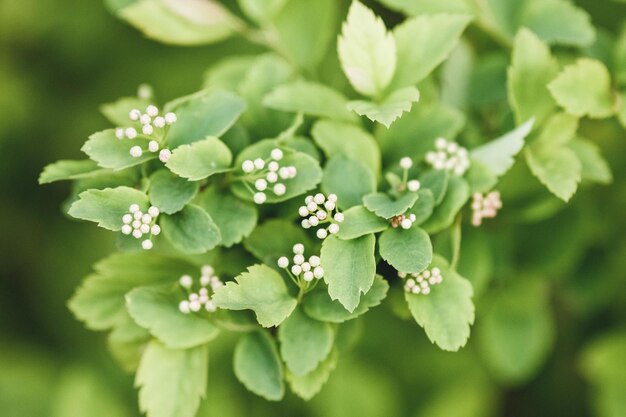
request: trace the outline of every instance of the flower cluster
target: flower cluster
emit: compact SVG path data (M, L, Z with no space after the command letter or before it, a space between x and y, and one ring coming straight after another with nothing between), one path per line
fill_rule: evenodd
M286 185L278 180L280 179L284 180L293 179L297 174L297 170L295 166L281 166L279 162L283 157L283 151L278 148L274 148L270 154L270 158L266 160L259 158L252 160L245 160L242 164L242 171L247 175L243 177L244 183L253 194L253 199L256 204L263 204L267 199L266 193L271 191L277 196L283 196L286 192Z
M405 281L404 288L405 292L416 294L421 294L428 295L431 290L430 286L441 284L443 280L443 277L439 268L435 267L430 270L425 270L420 273L414 273L408 274L400 272L399 271L398 276L403 279L410 277Z
M391 218L391 224L393 228L401 227L407 230L411 228L416 220L416 215L411 213L407 217L406 213Z
M215 275L213 266L206 265L201 268L201 276L198 281L198 285L194 285L194 279L189 275L184 275L180 277L179 282L180 286L187 292L187 300L182 300L179 304L179 309L182 313L187 314L194 312L199 312L203 307L208 312L215 312L217 308L211 299L212 296L216 290L224 285L218 276Z
M475 226L481 226L483 218L493 218L496 216L497 212L502 206L500 195L499 191L493 191L485 195L476 192L473 196L472 209L472 224Z
M298 243L293 246L294 257L293 255L293 264L290 270L291 274L295 277L298 282L301 279L307 283L313 281L313 279L321 279L324 275L324 271L321 265L321 261L319 257L314 255L309 257L307 262L304 256L304 244ZM280 268L288 270L290 263L287 257L283 256L278 259L277 263Z
M408 180L408 170L413 166L413 162L411 158L407 156L400 159L399 165L403 170L403 180L401 188L399 191L404 191L405 188L412 192L417 192L421 188L421 184L419 180L414 179L412 180Z
M327 199L321 192L313 196L310 195L305 198L305 205L301 206L298 211L300 216L304 218L301 222L301 226L305 229L322 225L328 224L328 227L320 227L316 232L317 237L324 240L329 234L336 234L339 230L339 223L343 222L344 218L343 213L339 212L337 208L337 196L334 194L329 194Z
M456 175L461 176L466 172L470 165L467 149L458 145L457 143L449 141L443 138L438 138L435 142L436 151L431 151L426 154L426 162L433 166L434 169L439 170L446 170L451 171Z
M157 236L161 231L160 226L155 223L160 212L158 208L152 205L145 214L142 212L138 204L132 204L129 208L129 213L123 215L122 218L123 225L120 231L125 235L131 235L137 239L141 239L145 235L149 235L148 239L143 239L142 244L143 249L148 250L152 249L153 245L151 238L152 235Z

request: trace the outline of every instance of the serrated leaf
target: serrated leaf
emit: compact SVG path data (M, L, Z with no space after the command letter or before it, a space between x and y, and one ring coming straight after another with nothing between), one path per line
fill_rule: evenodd
M354 206L343 212L344 216L344 221L341 223L339 231L336 236L343 240L348 240L357 238L369 234L380 232L386 230L390 225L387 221L366 209L365 207L358 205L360 206Z
M206 318L193 314L182 314L177 305L185 298L181 291L174 290L170 287L138 287L128 293L125 298L128 311L135 322L142 327L148 329L152 335L161 341L169 349L187 349L207 343L219 335L219 329Z
M167 214L172 214L184 209L182 208L194 198L198 191L198 183L189 181L174 175L166 170L162 169L150 175L150 186L148 194L152 205L158 207L161 212Z
M446 194L441 204L437 206L429 219L420 226L431 235L449 227L454 221L455 217L468 200L470 196L470 190L469 186L465 180L455 175L449 177Z
M101 113L113 124L121 127L130 125L131 123L129 116L130 111L134 109L138 109L143 112L150 103L147 100L136 97L123 97L113 102L104 104L100 106Z
M368 210L385 219L389 219L393 217L404 213L414 205L418 198L418 193L408 192L404 194L397 199L395 199L384 193L376 192L363 197L363 204Z
M566 66L553 81L548 84L548 88L556 102L570 114L580 117L587 115L592 118L605 118L615 114L615 108L613 94L611 90L611 82L610 75L606 67L599 61L582 57L574 64Z
M342 32L338 40L338 53L342 68L346 76L355 90L364 95L375 96L382 92L389 84L393 76L396 66L396 45L392 34L388 32L382 19L376 16L373 12L358 1L354 0L350 7L347 18L342 27Z
M368 292L373 283L376 270L376 264L374 256L375 242L374 236L370 234L356 239L345 241L332 236L327 237L324 241L321 252L321 264L325 272L324 279L328 286L328 292L332 300L338 300L349 312L353 312L358 305L362 293Z
M353 111L362 116L368 117L371 121L378 122L389 128L392 123L397 119L401 117L404 112L409 112L414 102L418 102L420 98L420 94L416 87L405 87L394 91L386 97L380 102L363 101L363 100L350 101L347 105L348 109Z
M188 145L183 145L175 149L172 154L166 165L171 171L181 177L194 181L204 179L214 174L229 171L232 160L232 154L226 145L218 139L214 137L210 137L204 140L195 142Z
M304 300L303 307L306 314L317 320L334 323L342 323L364 314L372 308L379 305L386 296L389 288L387 281L377 274L371 287L361 298L360 302L354 311L350 312L345 309L340 302L332 300L325 291L314 291L307 295Z
M296 226L292 221L281 219L270 219L255 228L251 235L243 241L244 247L258 259L269 265L274 265L281 256L287 256L292 253L293 244L302 243L307 248L313 247L313 243L304 230L300 226Z
M283 369L275 344L271 337L264 331L246 333L239 341L235 348L233 361L234 363L234 372L238 380L250 391L270 401L279 401L284 395Z
M595 39L595 30L591 23L590 15L583 9L575 6L567 1L561 0L531 0L526 2L520 17L521 26L525 27L531 30L547 43L571 46L582 47L590 46Z
M580 138L574 138L568 143L568 147L574 151L581 163L582 169L581 174L583 180L587 180L603 184L607 184L611 183L613 179L611 171L607 162L601 154L599 147L594 143L589 140Z
M47 165L41 173L38 180L39 184L45 184L63 180L73 180L92 177L107 172L107 170L100 168L97 163L91 160L61 160L54 163Z
M324 193L329 194L333 193L337 195L337 204L339 208L346 209L361 204L363 196L373 193L376 189L376 179L370 170L362 163L357 160L351 159L343 155L337 155L329 160L325 167L321 186Z
M578 184L581 180L582 165L575 153L570 149L566 147L542 148L531 147L526 150L526 159L532 172L552 193L564 201L568 201L576 191Z
M156 154L147 151L149 140L142 137L138 137L132 140L128 139L118 139L115 135L115 129L110 129L92 134L81 149L86 154L101 167L119 170L141 164L149 160L156 158ZM139 146L145 150L141 156L137 158L130 155L130 149L134 146Z
M206 394L208 367L208 348L204 346L183 350L168 349L154 340L146 348L142 356L135 380L135 384L139 389L139 409L151 417L194 417L202 399Z
M315 369L306 375L300 376L294 374L288 370L286 372L285 377L292 391L301 398L307 401L311 399L319 392L330 376L330 375L335 368L337 363L338 357L337 351L333 350L324 361L319 364Z
M184 252L193 253L203 253L217 246L221 241L221 235L218 227L210 216L201 208L195 205L186 205L183 210L172 215L162 215L160 223L163 233L173 246Z
M103 190L98 190L92 189L81 193L78 200L73 203L69 210L68 214L78 219L97 222L98 226L113 231L117 231L121 230L123 224L122 219L123 215L128 213L130 205L137 203L142 211L146 211L148 207L148 199L146 195L140 191L126 186L112 188L107 188Z
M433 254L432 244L428 235L425 231L417 227L413 227L407 230L400 228L391 228L384 231L378 239L380 256L398 271L410 273L423 271L432 262Z
M248 268L248 271L243 273L222 287L216 290L213 299L216 306L222 308L233 310L253 310L259 323L264 327L278 326L291 314L297 305L297 301L289 295L286 285L279 273L265 265L255 265Z
M404 293L412 315L419 325L423 327L429 339L443 350L450 351L456 351L465 345L470 335L470 326L474 321L474 306L472 302L473 293L471 284L465 279L449 268L446 262L441 258L435 257L432 265L441 268L443 279L443 283L432 287L429 295Z

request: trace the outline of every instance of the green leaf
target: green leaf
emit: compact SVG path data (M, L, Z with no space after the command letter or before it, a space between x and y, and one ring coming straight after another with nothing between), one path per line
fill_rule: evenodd
M611 183L613 179L611 171L607 162L603 157L598 146L589 140L580 138L574 138L568 143L568 147L572 149L581 163L582 169L581 175L583 180L587 180L603 184L607 184Z
M264 327L278 326L291 314L297 305L297 301L289 295L286 285L279 273L265 265L250 266L247 271L235 278L236 282L230 281L224 286L216 290L213 300L217 307L233 310L253 310L259 323Z
M242 10L247 16L261 24L265 24L271 21L281 10L287 2L287 0L268 0L261 2L254 0L238 0L238 3Z
M101 113L113 124L121 127L130 125L131 123L129 116L130 111L134 109L138 109L142 111L150 104L147 100L136 97L123 97L111 103L107 103L100 106Z
M312 371L329 355L333 344L334 334L333 329L330 324L312 318L307 315L300 309L295 309L289 318L284 321L278 329L278 339L280 343L280 353L287 367L293 374L300 376L305 375Z
M341 154L365 164L377 178L380 176L381 164L381 159L379 147L374 137L368 132L356 125L327 120L320 120L314 124L311 130L311 134L317 145L321 148L328 159L330 159L334 156Z
M107 337L107 347L114 359L123 370L130 373L135 373L139 366L142 355L147 345L153 339L148 331L136 324L126 311L122 301L122 309L124 309L123 319L116 323L114 327ZM119 300L124 300L122 295Z
M128 312L136 323L142 327L148 329L152 335L161 341L169 349L187 349L207 343L219 335L219 329L204 317L193 314L184 314L179 311L178 304L184 298L182 292L178 290L172 291L171 287L139 287L126 294L126 301Z
M397 119L401 117L404 112L410 112L413 102L418 102L420 97L419 91L414 87L406 87L392 92L379 103L360 100L348 102L348 109L354 111L361 116L366 116L372 121L381 123L388 128Z
M369 169L362 163L357 160L350 159L345 156L340 154L332 158L328 161L324 170L323 178L321 188L327 194L333 193L337 195L337 205L343 209L349 208L360 204L364 196L374 192L376 189L376 179Z
M435 206L441 204L441 203L446 195L450 174L447 170L431 170L419 178L421 185L421 190L427 189L432 192Z
M557 147L549 148L531 147L526 150L526 160L532 172L554 195L567 202L574 194L581 179L582 164L576 155L572 150L566 147Z
M430 234L434 234L449 227L454 221L455 217L468 200L470 196L470 190L469 186L465 180L452 174L449 178L447 191L441 204L436 207L431 217L420 226Z
M315 319L321 321L335 323L342 323L364 314L372 308L378 306L386 296L389 288L388 282L379 275L376 275L374 282L369 290L364 294L355 310L351 312L347 311L339 302L331 299L326 291L314 291L305 296L303 307L306 314Z
M595 39L595 31L591 23L590 16L581 8L575 6L570 2L562 0L531 0L526 2L525 6L520 17L521 25L531 30L547 43L579 47L583 47L590 46Z
M208 89L221 89L225 90L236 91L238 87L242 82L256 58L254 55L229 55L211 66L204 74L203 88Z
M325 272L324 279L328 286L328 292L332 300L338 300L349 312L353 312L358 305L362 293L367 293L373 284L376 270L376 264L374 256L375 239L372 234L355 239L345 241L332 236L327 237L324 241L321 252L321 264Z
M171 126L167 136L167 144L172 148L202 140L210 136L218 137L225 133L237 120L246 108L246 104L244 100L232 93L224 91L216 91L212 92L202 92L175 106L170 106L177 116L177 122Z
M470 334L470 326L474 321L474 306L472 302L472 286L466 279L458 275L455 271L451 270L442 258L435 257L433 264L441 269L444 282L433 287L428 295L404 293L412 315L418 324L423 327L429 339L443 350L450 351L457 351L466 344Z
M399 228L392 228L388 229L382 233L378 241L379 245L380 256L398 271L410 273L424 271L432 261L433 255L433 250L430 238L425 231L417 227L413 227L406 230Z
M182 0L173 1L163 0L140 0L117 12L123 19L144 33L147 37L164 43L176 45L197 45L217 42L231 36L239 23L235 17L228 12L228 10L215 1L211 0L206 1Z
M363 199L363 204L368 210L385 219L389 219L393 217L404 213L414 205L418 198L418 193L407 192L397 199L393 199L388 194L378 192L367 195Z
M335 369L338 359L338 355L336 350L333 350L324 361L319 364L314 370L307 374L302 376L298 376L287 370L285 377L292 391L297 395L307 401L311 399L319 392L330 376L331 372Z
M375 96L381 93L389 84L394 74L396 66L396 45L392 34L388 32L382 19L376 16L373 12L358 1L354 0L350 7L347 18L342 27L342 31L338 41L338 53L342 68L346 76L356 91L367 96Z
M128 139L118 139L115 135L115 129L109 129L92 134L81 149L86 154L101 167L119 170L141 164L149 160L156 158L156 154L147 151L149 140L140 136L132 140ZM130 155L130 149L134 146L140 146L144 151L141 157L135 158Z
M344 220L341 224L339 231L336 236L343 240L348 240L357 238L369 234L380 232L385 230L389 227L389 223L385 220L371 212L364 207L359 205L360 206L354 206L343 212L344 216Z
M587 115L592 118L605 118L615 114L615 107L611 84L610 75L606 67L599 61L582 57L574 64L566 66L553 81L548 84L548 89L558 104L564 108L568 113L580 117Z
M234 371L237 378L248 390L270 401L279 401L284 395L283 369L275 344L271 337L264 331L258 331L245 334L239 341L235 348L233 361L234 363Z
M226 247L230 247L242 241L242 239L250 235L256 226L258 218L258 214L256 208L249 203L244 202L227 192L219 189L215 186L209 188L201 193L197 202L211 217L215 222L219 228L222 239L220 244Z
M522 123L532 118L535 118L535 126L541 125L555 107L555 103L546 86L558 74L558 64L551 54L549 47L545 44L533 33L522 27L515 38L511 65L508 70L508 78L507 85L509 102L515 114L517 123Z
M298 80L288 84L284 84L279 86L263 98L263 104L268 107L278 110L295 113L300 112L309 115L350 122L355 120L354 116L346 107L348 100L339 92L323 84L302 80Z
M478 161L485 165L491 172L497 176L502 176L514 165L514 156L520 152L524 145L524 140L532 130L533 124L533 120L531 119L512 131L492 141L478 147L474 149L470 152L470 156L473 160Z
M151 417L194 417L202 399L206 394L208 367L208 350L206 346L202 346L185 350L177 350L167 349L157 342L151 342L144 351L135 380L135 384L139 389L139 407L142 412L146 413Z
M421 224L425 221L431 216L434 209L435 203L434 197L432 191L426 188L423 188L418 191L418 199L411 209L407 213L415 215L415 221L412 223L417 226Z
M102 169L92 160L61 160L46 166L40 175L38 181L40 185L62 180L72 180L92 177L107 172L107 170Z
M150 182L149 195L150 201L154 206L158 207L161 212L167 214L172 214L184 209L182 208L194 198L198 191L198 183L185 180L174 175L166 170L162 169L150 175Z
M244 247L258 259L269 265L274 265L281 256L287 256L292 253L293 244L301 243L307 248L311 247L313 244L302 227L297 226L291 221L280 219L270 219L255 228L251 235L244 240Z
M220 230L211 217L201 208L195 205L187 205L183 210L172 215L163 215L160 223L165 236L175 247L181 251L191 253L203 253L217 246L221 241Z
M470 4L465 0L422 0L418 1L410 0L378 0L383 4L390 8L404 13L409 16L413 15L443 13L459 13L470 14L472 11Z
M107 188L103 190L89 190L81 193L78 200L73 203L69 210L69 215L78 219L97 222L99 227L114 231L120 231L123 224L122 219L123 215L128 213L130 205L134 204L138 204L143 212L148 209L148 199L146 195L140 191L126 186L112 188Z
M490 191L498 184L498 178L485 164L472 159L470 167L464 175L464 177L470 188L470 193L485 193Z
M207 137L209 138L186 145L182 145L174 150L166 165L170 170L181 177L189 179L191 181L197 181L208 177L217 173L228 171L232 162L232 155L229 149L225 144L215 137Z
M394 28L393 33L397 47L398 62L396 71L390 88L395 89L414 85L425 78L440 64L448 57L458 42L462 33L471 20L468 15L441 14L435 15L422 15L408 19Z

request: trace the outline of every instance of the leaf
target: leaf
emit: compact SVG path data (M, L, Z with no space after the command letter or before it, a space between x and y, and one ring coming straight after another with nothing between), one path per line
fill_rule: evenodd
M253 55L230 55L223 58L209 68L204 74L203 89L221 89L225 90L236 91L238 87L243 81L247 73L257 57Z
M502 176L514 165L514 156L518 154L524 145L524 140L532 130L534 121L531 119L512 131L492 141L473 149L470 153L471 158L484 164L491 172L497 176Z
M203 208L211 217L219 228L222 239L220 244L226 247L230 247L242 241L242 239L250 235L256 226L258 218L258 214L256 208L252 205L242 201L228 193L213 186L202 192L196 203Z
M174 175L166 170L162 169L157 171L150 176L150 182L149 195L150 201L154 206L158 207L161 212L167 214L172 214L184 209L182 208L194 198L198 191L198 183L185 180Z
M449 178L447 191L442 202L434 211L430 218L420 226L429 234L433 234L445 229L453 223L455 217L468 200L470 196L470 191L469 186L465 180L452 174Z
M303 305L304 310L306 314L315 319L321 321L335 323L342 323L355 318L364 314L372 308L378 306L386 296L389 288L387 281L377 274L370 289L364 294L355 310L350 312L345 309L340 302L332 300L329 296L326 291L314 291L306 295Z
M404 213L414 205L418 198L418 193L407 192L397 199L393 199L385 193L376 192L363 197L363 203L366 208L380 217L385 219L389 219L393 217Z
M429 339L443 350L450 351L457 351L466 344L470 334L470 326L474 321L474 306L472 302L472 286L468 281L449 268L442 258L435 257L432 265L441 268L443 279L443 283L433 287L428 295L404 293L412 315L418 324L423 327Z
M129 115L130 111L134 109L145 110L148 105L151 103L147 100L136 97L123 97L111 103L107 103L100 106L101 113L113 124L117 126L126 126L132 123L130 120Z
M389 223L385 220L371 212L364 207L359 205L360 206L354 206L343 212L344 216L344 220L341 224L339 231L336 236L343 240L348 240L360 237L369 234L380 232L385 230L389 227Z
M531 147L526 150L526 159L532 173L555 195L566 202L573 196L581 179L582 164L573 151L566 147L544 148L539 148Z
M273 90L263 98L263 104L268 107L278 110L295 113L300 112L309 115L337 120L341 120L350 122L355 120L354 116L346 107L348 100L339 92L323 84L302 80L298 80L290 83L281 85Z
M230 281L224 286L216 290L213 299L216 307L234 310L253 310L259 323L264 327L278 326L291 314L297 305L297 301L289 295L286 285L279 273L265 265L250 266L247 271L235 278L236 282Z
M204 179L214 174L228 171L232 162L232 154L225 144L215 137L207 137L209 138L186 145L182 145L174 150L166 165L170 170L181 177L194 181Z
M589 14L582 9L564 0L532 0L526 2L520 17L521 25L531 30L547 43L552 43L562 45L581 47L586 47L591 45L595 39L596 35Z
M246 108L246 102L232 92L219 91L203 92L175 106L170 105L171 111L175 111L177 116L177 122L171 126L167 135L167 144L172 148L202 140L212 136L218 137L225 133L237 120Z
M448 57L458 42L462 33L470 21L470 16L458 14L437 14L435 15L422 15L408 19L394 28L393 33L397 47L397 53L398 61L395 74L391 83L390 89L397 89L408 86L413 86L425 78L440 64Z
M612 174L608 164L601 154L598 146L589 140L580 138L574 138L568 143L568 147L573 150L579 160L580 160L582 168L581 174L583 179L604 184L610 184L613 180Z
M323 178L321 187L325 194L333 193L337 195L337 205L343 209L349 208L360 204L364 196L373 192L376 190L376 179L369 169L362 163L357 160L349 159L343 155L337 155L328 161L324 170Z
M319 392L330 376L331 372L335 369L338 359L338 355L336 350L333 350L324 361L319 364L314 370L307 374L302 376L298 376L287 370L285 377L290 386L291 390L297 395L307 401L311 399Z
M203 253L217 246L221 241L221 237L219 229L211 217L201 208L195 205L187 205L183 210L175 214L162 216L160 224L164 235L174 246L181 251L191 253Z
M548 89L558 104L564 108L568 113L580 117L587 115L592 118L607 118L615 113L614 99L611 89L610 75L606 67L599 61L582 57L574 64L566 66L553 81L548 84Z
M399 228L392 228L388 229L382 233L378 241L379 245L379 250L381 257L397 270L402 272L413 273L418 273L426 269L432 261L433 255L433 250L430 238L425 231L417 227L413 227L406 230Z
M291 221L280 219L270 219L255 228L251 235L243 241L244 247L258 259L269 265L274 265L280 256L288 256L292 251L293 244L302 243L307 249L313 245L310 239L302 228L293 224Z
M128 139L118 139L115 135L115 129L110 129L92 134L81 149L86 154L102 168L108 168L116 170L120 170L141 164L149 160L156 158L156 154L147 151L149 140L140 136L132 140ZM135 158L130 155L130 149L134 146L140 146L144 151L141 157Z
M470 14L472 11L471 7L466 0L421 0L417 2L413 0L380 0L380 2L391 9L397 10L409 16L414 16L422 14L447 13L459 13Z
M296 308L290 316L278 327L278 339L280 343L280 353L287 367L293 374L301 376L305 375L314 370L330 353L333 346L334 334L333 329L329 323L325 323L314 319L308 316L300 309Z
M261 2L254 0L238 0L238 3L242 10L247 16L261 24L265 24L271 21L281 10L284 7L288 0L268 0Z
M356 91L367 96L375 96L381 93L389 84L394 74L396 66L396 45L392 34L388 32L382 19L376 16L373 12L358 1L354 0L350 7L347 18L342 27L342 31L338 41L338 52L341 66L346 76Z
M447 170L431 170L419 178L421 185L421 190L427 189L432 192L435 206L441 204L441 203L446 195L450 175Z
M348 109L354 111L361 116L366 116L372 121L381 123L388 128L397 119L401 117L403 112L410 112L413 102L418 102L420 97L419 91L414 87L406 87L393 92L379 103L360 100L348 102Z
M381 159L379 147L374 137L368 132L356 125L328 120L320 120L314 124L311 130L311 134L317 145L321 148L328 159L341 154L365 164L372 172L377 179L380 175L381 165Z
M427 188L423 188L418 191L418 199L411 209L407 212L410 214L414 214L415 218L414 225L419 225L425 221L431 216L434 209L435 202L433 194L431 190Z
M117 12L122 18L141 31L149 38L168 44L179 45L196 45L213 43L224 39L232 35L238 23L235 17L228 12L228 10L215 1L185 0L139 0Z
M97 222L98 226L113 231L117 231L121 230L123 224L122 219L123 215L128 213L130 205L134 204L138 204L143 212L148 209L148 199L146 195L140 191L126 186L112 188L107 188L103 190L98 190L92 189L81 193L78 200L73 203L69 210L69 215L78 219Z
M518 125L534 117L536 126L541 125L555 107L555 103L546 86L558 74L558 64L551 54L548 46L529 30L522 28L515 38L511 65L508 70L508 78L507 82L509 102L514 112Z
M351 240L345 241L332 236L327 237L324 241L321 252L321 264L325 272L324 279L328 286L328 292L332 300L338 300L349 312L353 312L358 305L361 293L367 293L373 284L376 270L376 264L374 256L375 238L372 234Z
M139 389L139 407L142 412L146 413L151 417L194 417L202 399L206 394L208 367L208 350L206 346L202 346L185 350L177 350L167 349L154 340L146 348L142 356L135 380L135 384Z
M46 166L40 175L38 181L40 185L62 180L72 180L92 177L107 172L107 170L101 169L93 160L61 160Z
M264 331L246 333L239 341L235 348L233 361L234 363L234 371L237 378L248 390L270 401L279 401L284 395L283 372L282 365L274 342L268 334Z

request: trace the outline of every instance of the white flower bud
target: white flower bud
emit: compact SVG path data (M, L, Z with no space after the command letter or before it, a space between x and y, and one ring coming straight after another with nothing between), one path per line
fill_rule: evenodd
M294 264L299 265L301 266L304 262L305 260L304 256L300 253L298 253L294 255L293 260Z
M309 282L313 280L314 278L314 273L311 271L306 271L305 273L304 271L303 277L304 281Z
M302 272L302 270L300 266L298 265L293 265L291 269L292 274L296 276L299 276Z
M433 268L432 267L431 273L436 276L442 275L441 274L441 270L437 267Z
M157 141L153 140L149 142L148 147L149 151L152 152L157 152L159 149L159 144Z
M151 223L152 221L153 220L151 215L147 213L145 214L143 214L141 218L142 223L147 224Z
M339 223L343 222L344 220L344 214L340 212L339 212L334 215L334 220Z
M183 288L190 289L193 283L193 280L191 276L189 275L184 275L179 278L179 283Z
M409 218L411 222L415 222L416 220L416 215L412 213L410 213L408 218Z
M301 265L302 270L306 272L311 270L311 264L305 261Z
M250 173L255 169L253 161L249 160L245 160L242 164L242 171L245 173Z
M177 117L175 113L171 112L167 112L164 117L165 121L169 126L177 121Z
M456 153L459 147L457 143L452 142L448 144L446 149L448 153L452 153L450 154Z
M412 159L409 157L404 157L400 159L400 167L403 169L409 169L412 167L413 163Z
M274 193L278 196L281 196L285 194L286 192L286 187L284 184L280 183L279 183L275 185L274 185L273 189Z
M262 204L266 201L267 197L265 193L261 192L256 192L253 197L253 201L257 204Z
M136 109L132 109L129 113L129 119L132 121L136 121L140 119L141 114L140 110Z
M291 166L289 167L288 168L289 178L293 178L297 176L297 170L295 166Z
M214 268L210 265L203 265L201 269L201 274L207 276L212 276L215 272Z
M270 161L268 164L268 170L275 173L276 172L278 171L280 167L278 162L274 161Z
M153 248L153 243L151 240L147 239L142 241L142 248L145 250L149 250Z
M194 300L189 302L189 307L191 311L196 312L200 311L200 310L202 306L199 301L200 300Z
M417 180L409 180L407 184L407 188L412 192L416 192L420 189L421 185L421 183Z
M288 179L290 176L290 172L288 168L286 167L281 167L278 171L278 175L279 175L281 179Z
M316 212L316 217L320 220L325 220L327 217L327 212L322 210L320 210Z
M133 213L133 215L134 219L138 220L142 220L141 219L143 215L144 214L140 211L137 211Z
M276 172L268 172L268 174L266 176L266 180L270 183L274 183L278 180L278 176Z
M260 178L255 181L255 188L260 191L263 191L267 189L267 181L264 179Z
M148 125L151 123L151 119L150 115L146 114L142 114L144 115L141 115L139 120L142 125Z
M307 205L307 210L308 208L309 212L315 212L318 208L317 204L313 201L310 201Z
M115 131L115 136L119 139L123 139L125 137L124 130L123 128L116 128Z
M135 146L131 147L129 152L132 157L136 158L141 157L143 152L140 146Z
M256 169L263 169L265 165L264 159L258 158L253 161L253 162Z
M317 237L320 239L324 239L326 238L328 234L326 230L324 229L318 229L316 233Z
M179 311L185 314L189 314L191 312L189 304L189 301L185 300L184 300L179 303Z
M132 227L135 229L139 229L141 226L142 225L141 220L134 220L132 223Z
M331 211L335 209L336 205L334 201L328 200L324 203L324 207L329 211Z
M167 163L170 158L172 154L172 152L168 149L162 149L159 154L159 158L161 162L166 163Z
M321 263L321 259L317 256L314 255L310 257L308 262L312 267L316 267L320 265Z
M121 232L125 235L129 235L131 234L133 229L132 228L130 225L126 224L124 224L121 229Z
M132 222L133 218L131 214L125 214L122 218L123 225L124 224L130 224Z
M337 195L333 193L331 193L330 195L329 193L327 200L329 201L336 202L337 200Z
M413 223L410 219L406 218L404 218L401 222L401 227L404 229L409 229L412 227Z
M147 224L142 224L139 229L144 234L146 234L150 233L150 226Z
M125 134L129 139L133 139L137 136L137 132L135 128L131 127L125 129Z
M324 274L324 271L322 267L320 266L318 266L314 268L313 273L315 278L319 279L323 278Z
M313 202L313 196L310 195L306 197L304 201L305 201L305 205L306 203L307 205L312 202Z
M156 218L160 213L160 212L158 208L154 206L150 206L148 210L148 214L154 218Z
M277 161L281 160L283 157L283 153L281 149L277 148L276 148L271 151L271 158Z
M159 111L157 107L153 105L149 105L146 109L146 112L149 116L154 117L158 115Z
M448 143L446 139L441 137L436 139L435 144L436 149L441 150L445 150L448 144Z
M301 224L302 228L307 229L311 228L311 224L310 224L308 219L303 219L301 222Z
M299 243L296 243L293 247L292 249L294 254L303 254L305 249L303 244Z
M331 234L335 234L338 233L340 228L338 224L336 223L331 223L333 224L329 225L328 230Z
M154 129L152 125L144 125L142 128L142 133L145 135L151 135L154 131Z
M207 312L214 312L218 309L217 308L212 300L210 300L205 303L205 308Z
M153 125L158 128L162 128L164 127L166 123L164 118L160 116L159 116L155 118L153 122Z
M326 200L324 195L322 193L318 193L314 196L313 201L319 205L323 204L325 201Z
M307 217L309 214L309 212L306 206L301 206L300 208L299 206L298 212L301 217Z
M205 286L209 285L211 281L211 277L203 274L200 278L200 282L201 286L205 287ZM203 289L204 290L206 291L206 288L201 288L200 290L201 294Z
M426 288L422 288L421 292L425 295L428 295L429 294L431 290L430 291L430 287L424 287Z
M140 210L140 208L138 204L131 204L129 208L129 212L134 214L136 212Z
M134 229L132 233L133 237L135 237L137 239L141 238L143 235L143 233L138 229Z
M155 236L159 235L161 231L160 226L156 224L150 228L150 233Z
M287 268L289 265L289 261L287 257L283 256L278 259L277 263L280 268Z
M319 222L319 219L315 216L310 216L308 220L311 226L315 227L318 226Z

